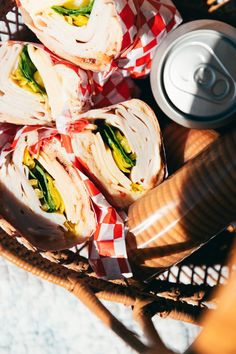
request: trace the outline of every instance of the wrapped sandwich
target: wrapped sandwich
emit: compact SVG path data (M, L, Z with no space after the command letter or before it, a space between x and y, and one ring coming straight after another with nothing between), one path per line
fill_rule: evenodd
M87 189L77 170L69 160L56 134L52 129L41 128L37 130L27 127L17 132L16 137L12 144L7 144L1 153L0 178L1 206L0 214L21 234L26 237L29 242L40 249L49 250L64 249L85 241L96 231L96 218Z
M21 0L17 2L21 10L25 23L36 35L43 44L58 55L74 63L87 70L100 71L106 71L115 66L127 69L140 75L146 74L145 67L150 68L150 62L157 45L167 32L176 26L181 20L172 2L168 0L100 0ZM121 58L121 63L116 62Z
M80 120L84 120L88 123L81 132L76 133L71 127L72 147L75 155L90 176L102 189L107 198L111 204L119 208L126 208L135 200L139 198L149 190L160 183L163 179L165 175L165 165L163 159L163 151L162 140L159 126L155 114L148 105L139 100L134 99L129 101L102 109L92 110L80 116Z
M49 126L54 124L58 117L66 114L70 116L70 119L76 119L78 114L90 107L90 99L91 92L87 74L73 65L59 59L37 44L8 41L1 45L0 50L0 122L5 122L17 124L38 125L45 125Z
M114 1L102 0L72 0L67 1L55 0L45 0L41 1L33 0L24 0L20 2L20 6L25 22L37 36L48 48L62 57L69 60L85 69L100 70L104 69L106 65L110 63L113 58L117 56L121 49L122 39L122 29L118 17Z

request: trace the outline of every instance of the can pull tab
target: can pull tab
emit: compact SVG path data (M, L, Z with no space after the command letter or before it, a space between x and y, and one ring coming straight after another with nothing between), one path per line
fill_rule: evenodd
M213 101L217 101L222 100L228 96L230 89L230 83L228 78L223 74L210 65L208 64L202 64L195 70L193 78L195 82L205 93L208 97L208 99L212 99Z

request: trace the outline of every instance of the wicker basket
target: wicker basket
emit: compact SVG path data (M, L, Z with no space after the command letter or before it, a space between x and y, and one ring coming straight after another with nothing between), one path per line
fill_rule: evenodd
M0 224L4 231L0 231L0 251L1 255L18 266L44 279L59 285L65 288L76 296L86 305L110 328L138 352L163 353L171 353L161 341L152 323L152 317L157 314L162 317L169 317L194 323L198 323L202 312L216 304L216 300L223 299L218 311L208 309L203 321L206 327L189 352L202 354L219 353L236 353L236 346L233 335L236 325L233 319L236 309L232 290L236 283L234 268L235 258L227 265L227 259L232 247L235 236L235 228L233 223L205 246L186 259L181 264L172 267L157 277L153 277L148 281L144 282L137 278L127 281L108 282L97 278L89 266L87 259L77 253L76 255L68 251L39 253L36 249L31 249L24 239L20 242L15 237L15 232L4 220L0 220ZM173 172L204 149L218 138L218 133L205 131L190 131L171 124L165 128L164 133L169 169ZM224 20L232 25L236 23L236 7L234 1L222 1L220 7L217 1L208 1L195 0L191 1L175 1L185 20L208 17ZM12 0L0 1L0 39L22 39L33 40L33 35L25 27L19 14ZM134 319L138 321L141 326L149 344L144 344L109 312L101 303L100 299L118 302L133 308ZM227 286L215 294L215 289L219 284L226 283L231 272L232 277ZM172 141L181 148L177 151L172 149ZM145 99L151 103L149 94ZM143 80L140 85L149 85ZM229 324L232 331L227 331ZM220 341L224 333L225 339ZM223 306L227 303L228 307Z

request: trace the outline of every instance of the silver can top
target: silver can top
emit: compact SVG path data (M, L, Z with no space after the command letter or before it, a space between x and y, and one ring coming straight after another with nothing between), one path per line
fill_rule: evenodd
M180 27L171 35L167 37L167 41L157 51L151 73L151 79L152 89L157 102L167 115L179 123L186 126L196 128L213 128L227 123L232 115L236 110L236 29L221 22L217 21L205 21L207 20L188 23Z

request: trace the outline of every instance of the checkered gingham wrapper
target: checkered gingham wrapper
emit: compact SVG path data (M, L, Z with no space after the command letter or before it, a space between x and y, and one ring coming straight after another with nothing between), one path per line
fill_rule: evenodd
M34 156L38 155L41 145L47 141L59 135L57 130L49 127L29 126L19 126L6 123L0 123L0 164L2 163L6 156L14 150L19 140L24 134L31 133L27 139L29 150Z
M115 59L108 70L103 73L95 74L94 80L102 86L104 86L103 82L117 70L121 72L123 76L129 76L133 78L139 78L148 75L150 71L153 57L158 46L170 31L174 29L182 22L182 18L171 0L119 0L115 2L117 11L121 22L123 33L123 38L121 54Z
M86 187L93 202L94 208L96 211L98 225L96 230L89 243L89 263L97 275L98 276L105 279L118 279L122 277L131 277L132 275L130 266L128 260L125 241L125 230L123 221L114 208L107 202L105 198L92 182L87 177L81 173L81 176L84 180Z
M104 107L122 102L131 99L135 94L136 88L135 83L129 78L139 78L148 75L150 71L153 57L158 46L168 33L179 25L182 20L180 15L171 0L119 0L115 2L118 15L121 23L123 34L121 53L112 63L107 72L90 72L90 81L93 86L93 102L96 108ZM59 127L61 129L61 123Z
M81 164L74 155L70 139L68 135L62 136L63 145L75 166L77 168L81 178L84 182L91 199L93 207L97 217L97 227L94 235L90 238L89 245L89 262L92 268L98 277L106 279L114 279L127 278L132 276L132 272L128 260L125 238L125 228L123 219L109 203L108 203L103 195L94 184L85 174L81 172Z
M29 126L21 127L8 124L0 124L0 163L11 152L15 149L19 140L23 135L28 133L27 140L29 150L34 156L38 155L41 146L52 139L59 139L69 158L76 168L85 185L87 191L90 197L92 207L96 215L97 225L95 232L90 238L89 245L89 262L97 276L107 279L115 279L132 276L131 268L128 262L125 239L125 227L122 219L97 188L80 169L80 165L73 153L69 135L60 135L56 129L36 126Z
M104 73L92 73L93 82L94 86L94 95L93 100L95 108L101 108L119 103L130 99L136 95L137 88L135 84L134 80L128 77L124 77L122 71L118 69L110 73L112 75L106 77L106 74L104 77Z
M113 61L107 72L91 73L95 95L93 99L96 108L104 107L122 102L136 96L137 89L134 82L131 78L142 78L150 73L153 57L158 46L168 33L180 24L182 20L180 15L174 5L170 0L120 0L115 3L121 23L123 32L123 38L121 55Z
M124 75L129 75L134 78L146 76L150 71L153 58L157 47L166 36L167 34L181 23L182 19L176 8L170 0L134 0L134 6L131 6L131 1L127 0L121 0L116 2L119 15L121 20L124 33L123 40L123 54L114 61L114 66L120 68L123 72ZM136 15L136 24L135 21L135 13Z
M0 167L3 162L6 156L13 150L12 145L13 142L19 128L18 126L6 123L0 123Z

